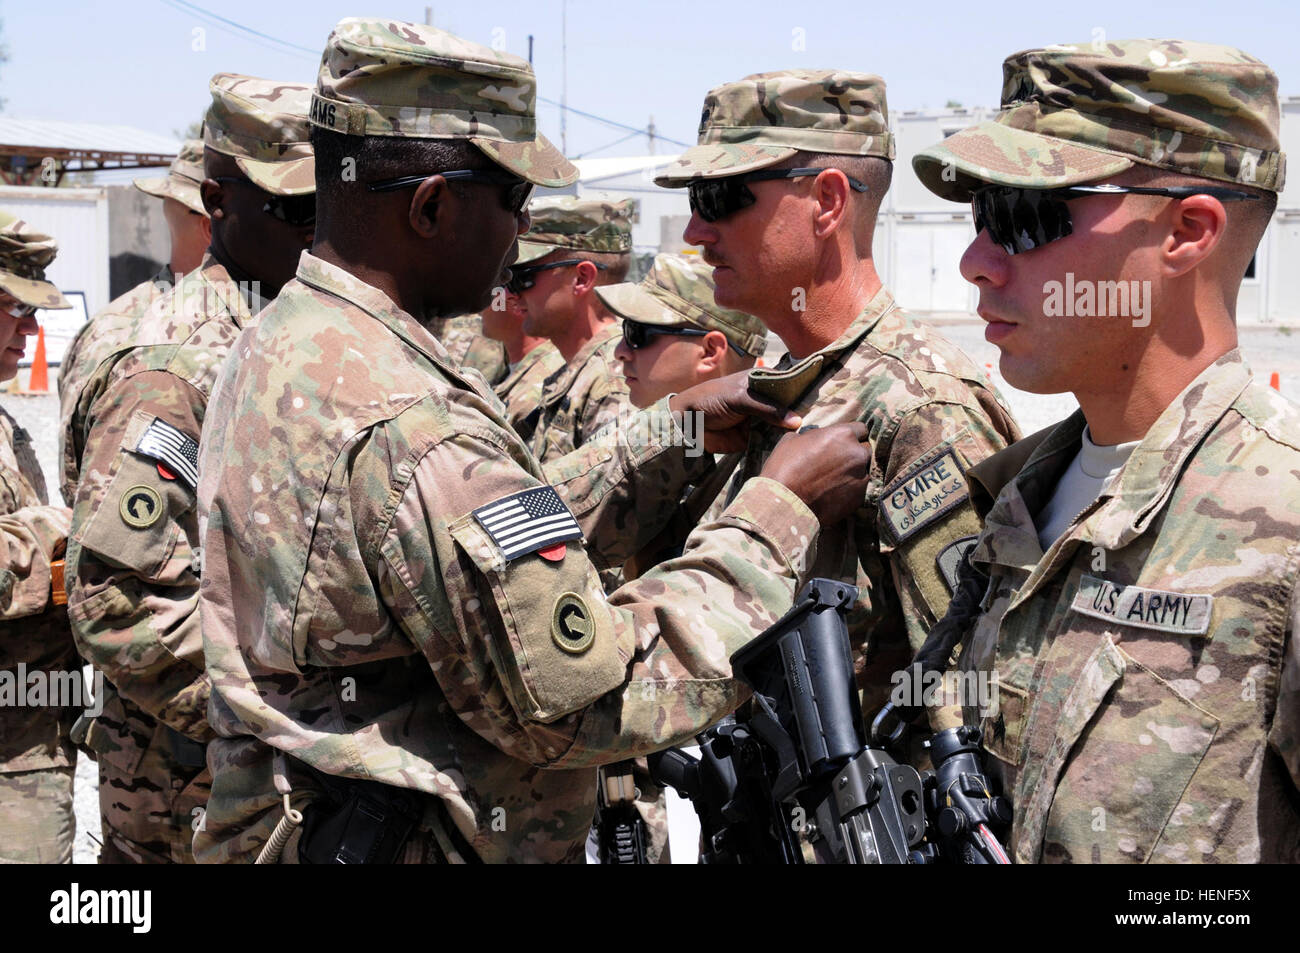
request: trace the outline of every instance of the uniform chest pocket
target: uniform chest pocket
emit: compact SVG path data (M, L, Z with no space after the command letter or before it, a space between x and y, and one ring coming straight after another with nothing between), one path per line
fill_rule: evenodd
M1149 861L1158 845L1183 843L1173 853L1185 852L1200 812L1209 813L1208 805L1182 804L1187 788L1218 731L1219 721L1121 649L1107 636L1072 680L1073 687L1059 706L1033 714L1042 721L1035 727L1029 757L1041 765L1038 771L1027 765L1016 793L1016 854L1020 862L1057 861L1116 863ZM1050 735L1051 743L1040 745L1037 740ZM1051 677L1064 681L1065 672Z

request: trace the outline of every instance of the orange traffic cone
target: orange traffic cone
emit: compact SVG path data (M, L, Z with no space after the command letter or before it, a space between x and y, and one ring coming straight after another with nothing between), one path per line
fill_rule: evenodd
M37 343L26 392L32 394L43 394L48 393L48 368L43 327L38 330Z
M1270 386L1276 390L1280 390L1280 377L1277 371L1271 373L1270 382Z

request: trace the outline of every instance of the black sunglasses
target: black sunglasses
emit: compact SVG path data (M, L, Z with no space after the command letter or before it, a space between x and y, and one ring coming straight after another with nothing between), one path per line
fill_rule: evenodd
M1142 187L1101 184L1040 190L1003 186L989 186L972 193L972 211L977 234L987 227L992 240L1010 255L1028 251L1072 234L1072 224L1067 202L1074 199L1097 195L1132 194L1157 195L1181 199L1200 194L1209 195L1226 201L1258 199L1256 195L1231 188L1214 186Z
M794 178L820 174L825 168L800 167L789 169L767 169L725 177L693 180L688 184L688 197L691 210L698 213L705 222L714 222L755 203L756 198L744 183L753 181ZM850 176L847 181L855 191L865 192L869 189L866 184Z
M490 169L486 170L455 170L405 176L368 183L368 190L374 192L388 192L417 185L433 175L439 175L448 180L459 180L504 186L503 201L505 208L517 216L522 214L529 202L535 188L534 184L522 178L501 170Z
M315 192L292 196L274 195L268 193L255 183L248 179L236 177L219 176L213 178L216 182L227 183L241 183L256 189L267 196L267 200L262 210L277 220L296 227L315 225L316 213Z
M648 324L624 317L622 331L624 341L630 349L635 351L648 345L651 337L658 335L695 336L706 336L710 331L701 329L682 327L667 327ZM728 346L743 357L746 353L728 339Z
M0 303L0 311L4 311L14 318L21 319L34 315L39 309L37 306L30 305L13 298L13 305Z
M592 264L598 270L607 270L608 266L585 259L568 259L539 265L511 266L511 277L505 287L515 295L534 287L537 272L564 267L572 266L585 262Z

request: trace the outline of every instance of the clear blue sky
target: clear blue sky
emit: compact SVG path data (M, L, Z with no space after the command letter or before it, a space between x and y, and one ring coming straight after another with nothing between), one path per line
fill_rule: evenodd
M937 107L952 99L971 105L996 105L1000 87L1000 61L1007 53L1048 43L1089 41L1100 29L1105 37L1168 36L1233 44L1268 62L1280 76L1282 95L1300 94L1300 13L1293 2L1198 0L1169 5L1103 0L1041 10L1026 2L773 2L769 0L567 0L569 106L639 128L653 115L660 136L693 143L704 93L712 86L755 72L796 67L853 69L879 73L887 80L890 109ZM9 62L0 71L0 91L6 116L128 124L167 135L200 118L207 102L206 82L213 72L228 71L312 83L329 28L343 16L376 14L423 22L425 3L358 4L328 1L196 0L193 5L304 50L256 38L189 8L188 0L0 3ZM432 4L435 25L525 57L531 32L541 97L561 99L561 0L460 0ZM607 156L645 153L644 136L601 150L625 133L571 114L567 122L568 154ZM541 130L560 143L559 109L540 105ZM195 50L196 30L202 30L203 50ZM658 152L678 150L663 142Z

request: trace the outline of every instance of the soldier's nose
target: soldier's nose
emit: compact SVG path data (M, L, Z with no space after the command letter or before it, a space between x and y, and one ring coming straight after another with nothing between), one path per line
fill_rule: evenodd
M1010 274L1010 257L1005 250L991 240L988 229L984 229L979 232L963 254L959 268L961 275L969 282L978 286L985 282L998 288L1006 284Z
M683 234L683 241L690 245L703 245L710 244L716 241L718 236L717 230L711 224L704 221L697 212L693 211Z

